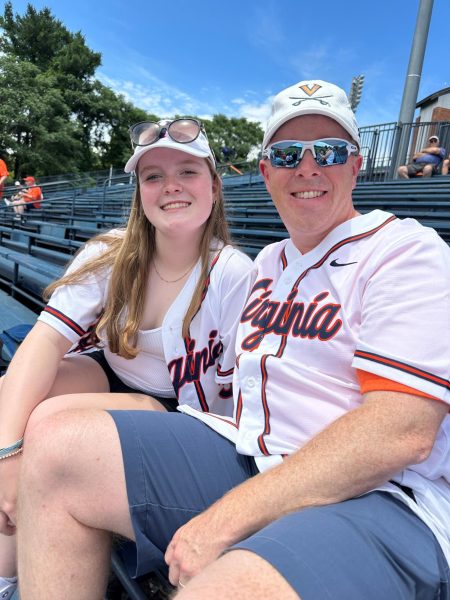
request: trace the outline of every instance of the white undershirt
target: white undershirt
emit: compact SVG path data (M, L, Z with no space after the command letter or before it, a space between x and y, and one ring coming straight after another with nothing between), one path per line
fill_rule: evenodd
M175 398L175 393L165 359L162 334L162 327L155 329L139 331L137 345L139 352L136 358L129 360L112 353L105 345L104 354L110 366L124 383L132 387L150 394L166 398Z

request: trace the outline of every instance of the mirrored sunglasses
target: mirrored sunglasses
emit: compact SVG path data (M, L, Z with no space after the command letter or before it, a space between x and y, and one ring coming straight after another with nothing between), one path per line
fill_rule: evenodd
M274 143L267 147L263 152L263 158L269 158L273 167L296 168L301 161L306 150L310 150L317 164L322 167L345 164L351 154L356 155L359 153L357 146L344 139L334 139L322 139L305 142L306 141L287 140Z
M196 140L201 131L206 135L203 129L201 122L192 118L179 118L174 120L165 120L158 122L146 121L138 123L130 127L129 131L133 146L145 146L150 145L167 135L173 140L178 143L190 143Z

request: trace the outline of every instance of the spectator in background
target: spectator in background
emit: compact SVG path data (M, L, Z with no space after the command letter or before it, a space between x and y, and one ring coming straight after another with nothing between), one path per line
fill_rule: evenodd
M37 209L42 207L40 201L43 200L43 196L41 188L37 186L34 177L30 176L23 178L25 189L22 189L15 195L10 200L4 199L6 204L13 206L14 212L19 215L21 215L25 212L33 208Z
M449 171L450 161L450 153L447 158L443 161L441 172L442 175L448 175Z
M6 181L9 175L9 174L6 163L5 162L1 157L0 160L0 200L3 196L3 192L5 184Z
M445 148L439 147L439 139L436 135L432 135L429 139L429 145L413 155L413 162L407 165L403 165L398 168L398 174L400 178L407 179L414 177L421 173L423 177L430 177L437 172L445 155Z

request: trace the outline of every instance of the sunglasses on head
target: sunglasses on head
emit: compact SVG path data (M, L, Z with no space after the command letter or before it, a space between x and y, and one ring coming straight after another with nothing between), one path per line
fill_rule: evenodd
M294 168L298 166L302 159L306 150L310 150L317 164L322 167L344 164L347 162L349 155L358 155L358 150L357 146L344 139L331 138L333 139L322 139L310 141L305 141L287 140L276 142L267 147L263 152L263 158L269 158L273 167Z
M190 118L180 118L172 120L164 120L157 122L148 121L140 122L130 127L129 132L133 146L146 146L154 143L167 135L173 140L178 143L190 143L196 140L202 131L206 135L203 129L201 122L196 119Z

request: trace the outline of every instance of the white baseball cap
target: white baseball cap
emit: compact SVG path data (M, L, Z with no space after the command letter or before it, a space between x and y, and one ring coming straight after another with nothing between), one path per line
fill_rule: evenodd
M433 135L429 137L429 140L430 142L434 140L437 142L435 143L439 143L439 139L438 136L434 135Z
M215 167L215 159L207 138L202 131L194 141L187 143L181 143L172 139L166 131L165 135L153 143L143 146L136 146L133 154L127 162L125 166L124 171L128 173L135 171L138 163L144 154L156 148L166 148L175 149L197 157L208 158Z
M339 123L351 136L354 141L360 144L358 126L354 113L351 108L347 96L343 90L335 85L321 80L305 80L287 88L276 95L273 101L271 114L268 120L263 141L263 149L266 148L275 132L286 122L298 116L316 114L327 116Z

